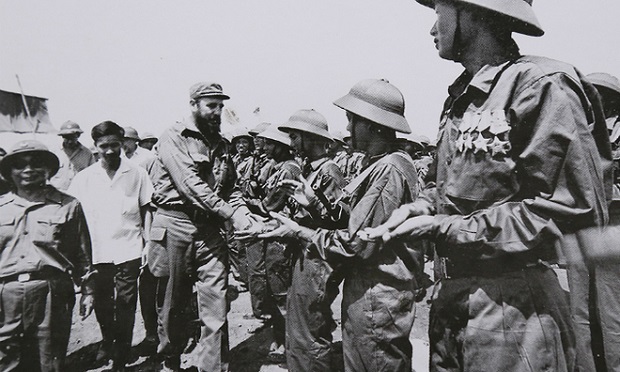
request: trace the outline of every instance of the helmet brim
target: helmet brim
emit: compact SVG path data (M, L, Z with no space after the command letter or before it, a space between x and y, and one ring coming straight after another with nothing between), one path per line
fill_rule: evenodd
M381 125L392 129L401 133L411 133L410 127L405 117L395 113L380 109L377 107L367 102L348 94L333 102L336 106Z

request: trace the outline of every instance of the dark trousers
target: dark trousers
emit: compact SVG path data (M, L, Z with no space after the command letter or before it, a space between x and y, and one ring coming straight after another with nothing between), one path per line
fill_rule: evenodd
M139 272L140 260L139 259L115 265L111 264L101 264L95 265L98 272L95 281L95 301L94 308L96 317L99 323L103 339L103 346L112 352L112 357L116 364L123 365L128 359L131 346L137 301L137 283Z
M72 310L75 302L75 296L72 282L68 275L61 274L61 277L48 280L35 280L23 283L17 281L0 284L0 371L26 371L30 372L47 371L63 372L68 370L64 365L71 327Z

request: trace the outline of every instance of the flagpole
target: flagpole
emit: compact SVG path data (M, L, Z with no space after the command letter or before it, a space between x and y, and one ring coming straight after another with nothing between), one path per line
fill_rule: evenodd
M33 119L30 113L26 98L23 92L23 90L18 74L14 75L16 76L17 81L20 91L20 93L22 100L27 116L27 117L33 128L33 134L37 134L36 133L38 129L38 122L36 123L33 122Z

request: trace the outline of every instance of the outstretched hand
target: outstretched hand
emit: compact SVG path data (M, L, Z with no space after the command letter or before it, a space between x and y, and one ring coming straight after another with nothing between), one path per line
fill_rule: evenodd
M403 223L412 215L412 211L408 205L403 205L392 212L392 213L388 220L384 223L376 227L372 228L367 228L357 233L361 240L369 241L373 241L381 239L387 236L392 230L396 228Z
M283 192L286 195L293 198L297 203L304 207L310 206L310 201L314 196L314 192L309 182L300 174L296 180L289 179L280 181L278 184L278 186Z
M279 226L273 230L259 234L257 237L260 239L281 238L294 238L297 233L301 231L300 225L294 221L275 212L270 212L270 216L279 223Z
M383 241L387 242L395 238L405 237L410 238L420 238L432 232L435 218L432 216L425 215L409 218L400 224L393 229L386 231L380 236ZM377 239L380 237L373 237L373 239ZM360 232L364 234L364 231Z

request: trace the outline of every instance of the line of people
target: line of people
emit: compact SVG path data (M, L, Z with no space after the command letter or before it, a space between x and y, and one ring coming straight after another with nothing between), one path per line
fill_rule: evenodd
M540 36L544 33L528 0L416 0L435 11L437 20L430 32L441 57L462 64L465 70L452 84L440 120L435 156L429 155L430 141L413 136L405 114L405 100L400 90L386 80L363 79L333 103L344 111L350 135L332 135L325 117L313 109L298 110L282 125L263 123L250 132L236 133L228 140L221 132L221 113L228 96L217 82L200 82L189 88L190 116L164 130L152 152L139 149L137 131L105 120L90 131L99 159L77 141L82 131L73 121L62 125L63 149L57 155L33 140L19 142L0 162L6 193L0 197L0 370L63 371L74 302L74 284L80 285L80 313L86 318L94 308L103 338L98 360L112 359L114 370L124 370L128 361L138 296L147 334L141 346L162 357L161 371L180 371L182 354L193 333L193 321L200 325L198 370L227 371L229 290L231 283L250 290L253 315L273 327L272 357L285 357L290 371L330 371L334 359L332 303L342 285L342 354L346 371L411 371L412 348L409 338L415 315L415 303L423 298L429 281L424 271L425 256L433 257L435 274L429 330L431 371L620 371L618 260L616 231L620 198L613 169L619 135L620 82L609 74L584 75L568 64L541 57L521 55L511 33ZM567 275L569 296L558 279L558 273Z

